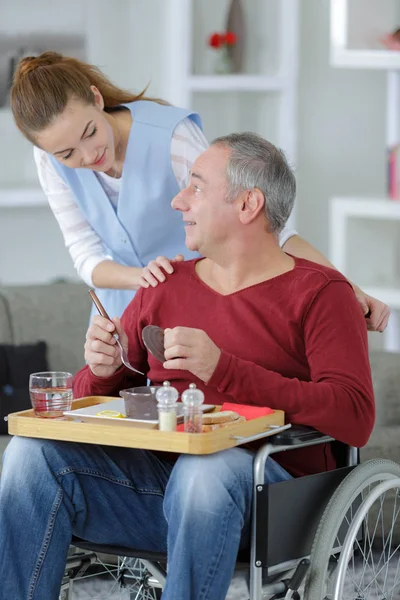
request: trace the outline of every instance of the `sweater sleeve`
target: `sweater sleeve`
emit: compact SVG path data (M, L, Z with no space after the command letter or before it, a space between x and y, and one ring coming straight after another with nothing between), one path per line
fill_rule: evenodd
M368 353L367 333L364 319L350 285L344 280L329 281L313 300L304 318L303 325L305 352L309 367L310 382L287 377L222 351L218 364L208 385L216 387L219 392L231 395L237 402L267 406L285 411L287 422L308 425L345 443L359 447L365 445L373 428L375 413L373 392Z
M185 118L177 125L173 133L171 144L171 162L173 171L179 187L182 191L188 184L190 171L194 162L201 153L208 148L208 143L201 129L189 118Z
M147 378L146 377L149 367L147 359L147 352L141 339L140 317L142 304L143 289L141 288L134 297L124 312L121 318L121 324L129 339L128 346L128 357L131 364L145 375L141 375L137 374L123 366L119 369L110 377L99 377L93 374L88 365L85 365L75 376L73 382L73 387L74 399L92 395L118 396L120 390L132 387L146 385Z

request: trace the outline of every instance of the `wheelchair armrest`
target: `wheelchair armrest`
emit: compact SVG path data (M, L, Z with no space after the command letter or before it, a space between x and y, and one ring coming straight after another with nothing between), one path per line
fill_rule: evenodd
M297 445L305 442L316 441L319 439L327 438L330 437L308 426L296 425L292 425L292 427L277 434L272 436L268 441L271 445L280 446L284 446Z

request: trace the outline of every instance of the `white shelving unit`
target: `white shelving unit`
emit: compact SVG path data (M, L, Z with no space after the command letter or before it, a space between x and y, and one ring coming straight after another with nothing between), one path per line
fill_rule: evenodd
M400 352L400 275L398 271L400 228L400 201L378 198L341 197L332 199L330 221L330 257L335 266L350 278L355 280L367 293L382 300L390 306L392 313L388 328L385 333L384 346L387 351ZM331 0L330 53L332 66L342 68L382 69L387 71L386 143L388 148L400 142L400 52L386 50L379 41L381 37L400 26L400 3L396 0ZM362 249L351 243L357 237ZM366 242L363 248L362 239Z
M400 69L400 53L387 50L378 42L381 36L392 31L399 25L400 9L398 0L331 0L330 41L330 56L332 66L344 68L389 69Z
M48 204L45 195L40 187L16 187L4 188L0 188L0 207L9 208L41 206L45 206Z
M368 294L381 300L391 307L392 313L388 327L385 333L384 346L387 351L399 352L400 277L398 255L400 235L400 202L390 200L354 197L332 198L331 204L330 225L330 257L333 264L351 280L356 282Z
M236 131L250 130L259 133L283 149L293 165L296 161L297 131L296 114L298 62L299 5L298 0L242 0L246 29L246 54L243 73L230 75L212 75L213 50L207 48L207 38L212 32L225 30L225 20L229 5L229 0L166 0L167 5L165 31L165 97L175 105L194 108L202 117L205 133L208 139ZM294 214L290 225L294 225Z
M202 91L229 91L278 92L282 91L285 87L285 83L282 77L278 76L246 75L226 75L222 76L212 75L204 76L199 75L195 76L189 76L187 82L188 90L192 93Z

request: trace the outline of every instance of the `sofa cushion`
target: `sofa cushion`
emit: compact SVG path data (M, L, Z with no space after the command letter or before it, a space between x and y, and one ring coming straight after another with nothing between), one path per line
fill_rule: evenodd
M40 341L34 344L12 345L1 345L0 349L5 361L5 369L0 371L5 371L7 384L16 387L20 387L28 385L29 381L29 375L35 372L48 371L47 352L47 346L44 341Z
M4 419L9 413L27 409L31 407L29 392L29 375L34 372L47 371L48 367L46 356L46 343L42 341L35 344L15 345L0 345L0 434L7 434L7 424Z
M9 314L7 301L1 290L0 292L0 339L1 343L12 343L12 327Z
M78 283L53 283L46 285L12 286L2 289L1 293L7 304L7 308L12 326L12 343L16 345L30 343L35 343L39 340L45 340L48 349L47 356L50 370L64 370L74 373L84 365L84 348L85 336L88 326L91 305L86 286Z
M387 425L400 425L400 387L399 354L386 352L372 351L370 354L370 359L376 404L376 427Z

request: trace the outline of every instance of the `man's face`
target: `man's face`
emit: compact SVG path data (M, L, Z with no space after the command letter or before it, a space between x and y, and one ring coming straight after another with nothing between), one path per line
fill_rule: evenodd
M208 256L223 243L232 238L237 220L236 216L237 212L237 202L230 203L226 201L228 186L226 171L230 150L222 145L216 145L210 147L197 158L191 171L189 185L172 200L172 207L182 212L183 220L185 224L186 236L185 242L188 249L198 252L204 256Z

